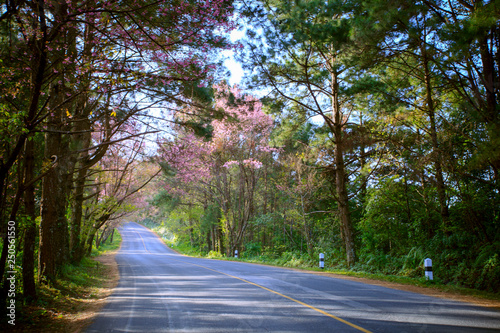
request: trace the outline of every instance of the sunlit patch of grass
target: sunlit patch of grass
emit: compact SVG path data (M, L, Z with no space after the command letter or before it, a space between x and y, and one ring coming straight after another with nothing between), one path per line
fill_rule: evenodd
M97 249L94 246L92 250L91 256L94 257L98 256L106 252L117 250L120 246L122 238L118 230L115 230L115 231L113 239L113 243L111 243L109 239Z
M94 289L102 287L107 278L105 274L106 268L98 262L90 258L85 258L77 265L68 265L63 268L61 277L57 281L57 287L59 290L64 291L69 295L77 295L84 298L92 297Z

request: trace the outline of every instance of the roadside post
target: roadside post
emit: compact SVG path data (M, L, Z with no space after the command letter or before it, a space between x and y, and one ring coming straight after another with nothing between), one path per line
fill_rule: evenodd
M426 258L424 261L425 272L425 276L426 280L433 280L432 262L432 261L430 258Z
M235 258L238 258L238 250L235 250Z
M325 254L321 253L319 255L319 267L322 269L324 269L324 255Z

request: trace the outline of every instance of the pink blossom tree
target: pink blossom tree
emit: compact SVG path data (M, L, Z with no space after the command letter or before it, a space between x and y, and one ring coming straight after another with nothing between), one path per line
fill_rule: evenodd
M90 185L87 190L88 199L85 205L85 218L82 227L82 241L73 243L73 250L80 256L91 251L93 240L96 240L96 248L115 226L117 221L120 221L138 209L144 204L141 192L161 171L158 166L151 163L144 156L144 135L130 137L129 131L118 134L125 140L111 146L107 154L93 167L89 170L87 180L91 179ZM132 130L129 123L128 129Z
M88 170L98 162L116 140L113 136L135 115L141 115L149 106L166 107L172 104L186 102L202 86L211 80L210 74L214 67L214 50L231 47L223 36L233 28L231 0L193 1L164 0L156 1L115 1L73 0L65 1L45 0L41 1L10 1L0 9L0 23L2 27L0 58L0 123L9 123L8 135L1 137L0 154L0 195L6 193L6 180L13 167L20 162L19 156L24 153L27 161L32 161L37 151L24 144L37 133L44 133L44 165L51 166L40 171L28 166L23 182L31 186L19 183L11 198L0 198L2 221L8 221L5 215L16 216L17 208L8 212L11 202L20 202L25 189L35 192L38 180L42 179L40 200L32 196L26 198L32 202L27 207L34 207L34 202L41 202L40 212L39 275L48 281L53 279L58 268L69 259L70 238L66 216L68 199L71 195L81 197L81 193L71 193L73 189L81 188ZM90 140L89 136L99 125L103 130L99 141ZM78 200L72 209L73 214L78 214L82 201ZM6 251L4 246L0 262L2 276ZM33 222L38 212L30 208Z
M227 254L231 254L240 247L249 223L255 213L255 200L262 175L262 165L272 160L272 153L278 151L269 146L269 137L274 124L272 118L263 112L261 102L254 97L244 94L236 87L229 87L224 82L214 87L215 96L213 106L216 110L224 112L225 118L211 121L213 132L210 140L195 135L189 130L179 127L174 140L162 143L162 158L175 172L175 176L169 179L166 185L171 193L184 197L188 195L198 197L201 204L207 207L207 202L202 202L208 197L220 207Z

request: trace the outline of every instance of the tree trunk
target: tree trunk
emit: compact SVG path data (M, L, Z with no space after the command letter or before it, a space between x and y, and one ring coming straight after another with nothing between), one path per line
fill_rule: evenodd
M365 173L366 159L366 141L367 137L364 125L363 118L363 114L361 111L360 116L360 126L361 130L360 151L360 161L361 179L362 185L361 183L360 196L360 202L362 213L364 214L366 210L366 201L368 190L368 177Z
M96 228L92 228L92 230L89 234L87 238L87 242L86 243L87 247L85 248L84 249L86 255L90 256L92 251L92 244L94 239L95 233L98 231L94 229Z
M345 246L347 264L349 267L353 265L357 259L355 246L353 226L352 225L346 181L347 181L347 177L345 169L344 157L343 126L343 119L338 98L338 77L336 72L332 71L332 98L333 120L332 124L335 143L335 164L336 192L339 215L343 241Z
M17 237L18 229L17 230L16 216L19 208L24 186L22 173L23 171L20 164L18 162L18 169L17 173L18 177L17 184L18 189L17 190L14 201L8 221L14 221L14 231ZM5 231L5 235L3 241L3 245L1 261L0 272L2 278L5 271L7 259L8 247L8 226L10 226L7 224ZM4 304L7 298L8 288L8 283L4 283L0 292L0 304ZM15 250L16 254L19 249L16 246Z
M81 249L83 245L81 241L81 227L83 212L84 192L84 188L86 177L87 169L82 168L78 171L78 175L75 184L75 186L72 207L72 211L70 231L70 241L69 246L71 258L72 262L77 262L81 261L83 252Z
M83 246L84 255L90 256L92 252L93 243L95 238L98 238L99 234L98 232L100 228L96 228L95 225L91 226L90 226L89 230L84 242L84 248Z
M498 149L498 143L500 140L500 130L498 106L498 91L500 86L499 81L499 73L500 57L498 51L499 27L492 29L487 36L485 36L479 40L481 59L483 69L481 79L486 95L486 108L484 118L487 125L490 142L493 143L491 148L493 151L489 158L491 166L494 170L495 179L497 187L500 185L500 157L495 150ZM496 62L495 59L495 50L496 52Z
M95 245L96 249L98 249L100 244L100 239L101 239L99 235L99 230L97 230L95 234ZM102 237L102 234L101 235Z
M429 117L430 125L429 129L431 138L431 142L433 149L432 159L435 167L436 182L437 186L438 200L440 207L440 212L445 232L449 232L449 213L446 195L446 186L445 186L442 168L442 153L440 149L439 141L437 136L437 132L435 116L435 107L432 95L432 91L431 74L429 68L429 61L425 45L421 44L421 50L423 57L424 76L426 89L426 96L427 112Z
M213 228L208 228L205 235L206 237L206 247L205 251L208 252L210 252L212 250L211 233L211 229Z
M33 68L30 87L31 91L28 113L26 120L28 132L31 132L34 128L39 106L40 97L47 63L47 54L45 46L46 44L47 30L44 7L41 3L38 3L38 12L39 28L41 33L40 38L30 45L35 51L32 58L31 67ZM8 179L9 171L16 161L25 144L25 142L30 133L22 133L19 137L15 145L10 154L0 161L0 218L2 218L2 229L6 230L8 221L5 218L4 205L5 201L4 194L5 181ZM4 272L7 255L6 236L3 243L2 253L0 257L0 279L3 279Z
M81 238L82 218L83 216L84 190L87 174L90 164L88 163L89 155L87 148L89 148L91 143L91 134L89 132L77 136L75 140L77 149L83 149L84 151L79 155L79 159L77 165L78 169L77 176L75 180L72 204L71 209L72 211L70 227L70 231L69 248L72 261L77 262L81 261L83 254L83 245ZM77 125L76 130L81 132L90 131L90 124L88 119L82 119Z
M62 118L62 108L58 107L56 100L58 95L62 93L56 84L51 90L51 95L55 97L51 108L53 112L48 118L47 131L45 137L45 161L52 160L56 165L49 170L43 179L41 205L41 216L39 250L39 279L54 282L58 268L68 261L69 246L68 235L68 227L66 219L66 192L68 185L64 183L65 178L66 156L63 155L68 153L63 142L61 131L63 127Z
M216 228L217 228L218 247L219 253L223 254L224 252L225 254L225 242L223 228L221 224L221 222L219 222L219 223Z
M41 206L41 214L39 254L39 278L43 277L49 281L54 281L59 262L61 262L60 257L64 257L64 248L63 244L64 240L59 237L60 229L64 230L66 221L59 213L59 206L57 193L61 191L61 171L59 165L50 170L44 178L43 182ZM46 154L54 152L53 145L59 140L50 139L46 139ZM57 156L60 154L55 154L52 156Z
M26 298L36 299L36 288L34 275L35 255L35 246L37 227L35 221L36 217L35 204L35 195L34 197L35 188L34 184L29 184L34 178L34 155L35 151L34 146L34 138L26 140L25 153L25 179L24 183L27 184L24 195L25 197L25 211L27 218L27 224L24 235L22 270L23 286L24 291L23 294Z

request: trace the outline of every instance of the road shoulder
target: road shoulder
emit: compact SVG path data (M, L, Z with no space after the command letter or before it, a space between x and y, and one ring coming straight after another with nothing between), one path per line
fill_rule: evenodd
M81 305L81 309L77 313L66 316L67 325L66 323L67 332L73 332L77 333L82 332L89 326L106 303L107 299L113 292L119 281L119 272L117 263L115 257L118 250L108 252L98 257L94 258L96 262L103 266L106 273L107 279L105 283L100 288L96 288L92 299L85 300Z
M469 295L463 295L453 292L442 291L431 287L424 287L377 280L367 278L350 276L326 272L297 270L300 271L340 279L355 281L389 288L417 293L429 296L447 299L474 304L475 305L493 309L499 311L500 311L500 300L491 300Z

